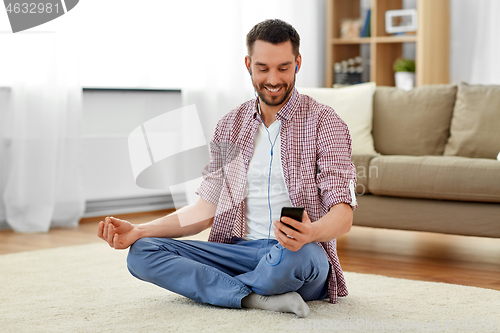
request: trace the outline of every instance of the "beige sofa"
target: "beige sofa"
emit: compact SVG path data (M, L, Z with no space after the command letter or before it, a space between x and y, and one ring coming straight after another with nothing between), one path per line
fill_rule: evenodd
M407 92L391 87L377 87L373 96L373 122L372 131L375 150L381 155L365 155L353 154L352 161L356 166L358 174L357 188L359 205L354 214L354 225L500 238L500 161L496 160L500 147L500 86L460 85L436 85L419 87Z

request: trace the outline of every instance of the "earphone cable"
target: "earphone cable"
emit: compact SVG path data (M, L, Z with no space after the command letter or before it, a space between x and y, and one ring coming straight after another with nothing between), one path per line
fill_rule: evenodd
M269 262L267 256L268 252L267 251L269 243L272 221L272 209L270 201L270 189L271 175L273 156L273 152L275 144L277 139L280 134L281 128L290 107L290 103L294 96L295 92L295 85L293 90L292 95L287 104L287 109L280 123L277 135L272 143L270 133L265 124L261 114L260 109L259 99L256 98L260 116L265 128L268 135L268 139L271 146L270 155L270 161L268 177L268 187L267 192L269 212L270 222L268 230L268 234L266 246L265 251L265 259L267 264L271 266L278 265L281 261L283 254L283 247L279 243L280 251L280 257L278 261L274 264Z

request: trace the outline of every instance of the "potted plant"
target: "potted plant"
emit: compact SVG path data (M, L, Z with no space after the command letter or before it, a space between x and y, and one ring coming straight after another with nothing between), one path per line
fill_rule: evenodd
M395 79L396 87L400 89L406 90L410 90L414 87L415 83L415 61L411 59L397 58L393 65L393 69L395 72Z

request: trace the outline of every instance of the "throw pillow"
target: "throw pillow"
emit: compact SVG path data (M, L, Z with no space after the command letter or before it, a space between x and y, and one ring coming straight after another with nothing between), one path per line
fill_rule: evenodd
M350 132L352 143L352 155L375 155L379 154L375 151L372 133L372 110L373 96L376 86L374 82L369 82L341 88L303 88L297 89L300 93L310 96L320 103L327 105L333 108L335 111L347 125Z
M373 134L376 150L383 155L411 155L415 156L432 155L442 155L448 136L457 87L453 85L428 85L415 88L409 91L405 91L394 87L378 87L374 95L373 112Z
M478 158L488 158L495 159L500 150L500 85L469 85L465 83L461 83L458 87L457 98L452 117L450 132L450 136L445 148L444 155L450 155Z

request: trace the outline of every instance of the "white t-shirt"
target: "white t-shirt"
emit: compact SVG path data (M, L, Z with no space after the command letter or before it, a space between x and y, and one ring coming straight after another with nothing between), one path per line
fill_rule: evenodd
M283 175L281 160L281 144L279 132L281 121L276 121L268 127L269 136L263 122L259 127L255 135L254 142L254 149L247 173L247 189L245 201L245 211L246 229L245 240L267 239L269 231L270 221L270 215L268 199L268 187L271 145L269 141L269 137L273 143L276 137L273 154L269 192L269 196L272 212L272 221L279 220L282 207L292 207ZM271 225L270 238L275 239L273 228Z

